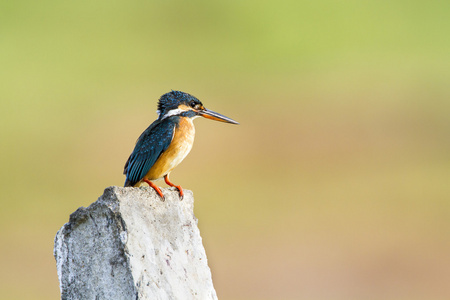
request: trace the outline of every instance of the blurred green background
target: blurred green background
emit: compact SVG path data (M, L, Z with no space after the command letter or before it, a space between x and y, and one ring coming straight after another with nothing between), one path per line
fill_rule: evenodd
M246 1L40 1L21 0L0 2L0 122L1 128L0 299L57 299L60 291L52 252L54 235L76 209L94 202L106 186L123 184L122 168L140 133L156 118L156 100L171 89L186 91L201 99L206 107L238 120L242 125L233 126L202 119L196 120L196 144L187 159L172 173L171 180L195 192L195 208L219 299L450 299L450 1Z

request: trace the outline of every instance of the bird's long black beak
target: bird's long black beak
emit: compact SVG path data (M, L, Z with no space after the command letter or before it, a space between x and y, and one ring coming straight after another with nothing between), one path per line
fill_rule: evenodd
M203 117L213 120L229 123L234 124L239 124L239 123L230 118L227 117L216 112L209 110L205 108L205 109L198 111L198 114Z

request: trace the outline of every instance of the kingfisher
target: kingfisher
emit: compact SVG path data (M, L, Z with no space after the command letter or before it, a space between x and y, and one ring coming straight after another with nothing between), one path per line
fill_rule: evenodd
M159 187L152 182L163 178L169 186L177 188L181 199L183 199L184 194L181 186L173 184L169 179L169 175L174 168L187 156L193 146L195 131L193 120L200 116L209 119L234 124L240 124L230 118L205 108L200 100L193 96L184 92L171 90L172 91L161 96L158 102L157 109L158 117L140 136L137 141L134 149L125 164L124 171L126 178L124 187L137 187L145 182L155 190L164 201L165 198Z

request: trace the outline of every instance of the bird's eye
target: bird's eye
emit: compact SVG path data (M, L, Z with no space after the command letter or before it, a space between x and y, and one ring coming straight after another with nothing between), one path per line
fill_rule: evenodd
M193 100L192 102L191 100L190 105L192 108L195 108L196 104Z

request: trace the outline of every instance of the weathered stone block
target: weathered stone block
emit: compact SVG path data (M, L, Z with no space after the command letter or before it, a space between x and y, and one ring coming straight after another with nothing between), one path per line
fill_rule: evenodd
M162 189L167 199L163 202L152 189L147 187L132 188L113 187L107 188L102 196L87 208L81 207L71 215L69 222L60 229L55 238L54 255L56 259L62 299L217 299L196 219L193 213L193 193L186 189L184 198L181 202L175 189Z

